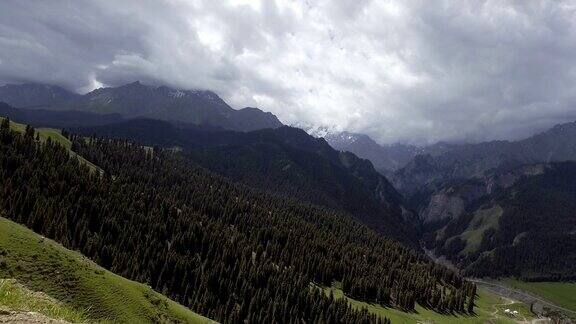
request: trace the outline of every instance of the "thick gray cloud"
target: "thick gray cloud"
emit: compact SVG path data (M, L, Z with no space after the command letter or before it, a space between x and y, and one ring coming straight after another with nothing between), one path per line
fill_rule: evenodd
M5 0L0 3L0 82L43 82L57 84L80 91L87 91L102 85L117 85L136 80L185 88L213 89L234 106L256 106L276 114L286 123L329 126L339 129L366 133L383 142L471 141L522 137L557 123L576 119L576 1L530 1L284 0L232 0L224 1L202 0L133 0L79 0L59 1Z

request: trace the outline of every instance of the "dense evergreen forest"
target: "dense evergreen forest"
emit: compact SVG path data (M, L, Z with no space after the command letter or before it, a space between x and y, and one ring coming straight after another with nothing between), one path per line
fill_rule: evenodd
M73 150L103 169L103 174L91 171L60 145L49 140L42 144L29 126L24 134L11 131L5 119L0 130L0 207L7 217L84 254L99 264L123 276L146 283L197 312L221 322L282 323L310 322L319 323L388 323L387 319L377 318L366 311L353 308L342 299L337 300L316 288L341 280L344 293L355 298L409 311L414 309L416 303L443 313L472 313L476 287L446 268L428 261L422 254L376 233L345 214L310 204L270 195L229 181L182 158L179 153L168 150L145 148L131 142L99 138L85 138L67 134L73 142Z
M183 155L205 168L224 176L232 181L280 195L343 211L354 216L364 224L388 236L392 236L403 243L417 245L418 235L418 221L415 214L385 177L378 173L369 161L358 158L353 153L335 151L324 139L315 138L300 129L286 126L249 132L237 132L202 128L191 125L182 125L176 126L164 121L140 118L101 126L73 128L72 132L89 136L97 136L120 139L129 139L148 146L177 147L183 151Z

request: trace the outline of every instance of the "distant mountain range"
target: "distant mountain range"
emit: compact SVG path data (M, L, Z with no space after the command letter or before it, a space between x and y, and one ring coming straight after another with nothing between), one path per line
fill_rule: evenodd
M100 114L117 114L125 118L146 117L178 123L185 123L217 127L239 131L250 131L260 129L281 127L282 123L273 114L262 111L256 108L247 108L236 110L231 107L213 92L201 90L181 90L163 86L157 87L145 85L139 82L135 82L121 86L97 89L84 95L79 95L56 86L37 84L7 85L0 87L0 101L5 102L17 108L36 109L58 111L77 111Z
M378 171L386 176L392 181L396 188L402 192L409 198L432 192L440 188L445 184L455 180L483 178L495 170L543 162L564 161L576 160L576 122L557 125L547 131L519 141L495 141L472 144L454 144L441 142L427 146L418 146L402 144L384 145L378 143L367 135L347 132L308 131L316 136L325 138L328 143L337 150L351 152L362 158L370 160Z
M351 152L362 158L370 160L378 171L385 175L390 175L395 171L403 167L419 155L426 154L431 154L436 155L445 152L455 145L442 142L433 145L425 146L419 146L399 143L393 144L379 144L368 135L344 131L342 132L336 132L321 128L307 128L308 132L317 137L323 137L333 147L338 150Z
M342 132L338 133L329 133L324 137L328 143L336 149L343 151L349 151L363 158L368 159L373 163L375 168L381 171L393 171L400 168L410 161L413 157L422 152L422 150L416 146L399 144L391 145L380 145L367 135L347 132Z
M430 154L418 156L401 169L396 171L391 179L397 188L408 195L428 190L433 190L446 181L457 179L482 178L487 171L493 170L503 167L519 166L525 164L558 161L576 160L576 121L555 126L549 130L520 141L496 141L462 145L455 145L441 154L434 155Z

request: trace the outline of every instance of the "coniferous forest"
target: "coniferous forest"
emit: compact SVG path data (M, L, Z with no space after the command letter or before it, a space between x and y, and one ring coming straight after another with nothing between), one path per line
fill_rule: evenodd
M389 323L388 319L375 317L366 311L353 308L346 301L326 294L319 288L341 282L344 293L357 299L409 311L413 310L416 303L442 313L472 313L476 287L445 267L432 263L420 253L380 235L341 212L264 193L232 182L197 165L171 150L144 147L132 142L99 138L86 138L69 134L73 150L102 169L103 173L89 169L60 144L48 140L41 142L29 126L24 134L12 131L5 119L0 130L0 207L5 216L86 255L99 264L122 276L145 283L195 311L213 319L227 323L302 323Z

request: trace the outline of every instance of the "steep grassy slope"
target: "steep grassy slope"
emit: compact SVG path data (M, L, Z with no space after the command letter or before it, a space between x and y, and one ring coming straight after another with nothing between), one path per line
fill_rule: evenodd
M58 317L58 313L65 314L64 318L70 320L81 320L83 316L93 320L109 320L113 322L142 323L157 321L172 321L190 323L206 323L210 321L156 292L147 286L116 275L100 267L79 253L65 249L60 245L0 216L0 278L13 278L30 289L42 292L62 302L61 311L52 312L50 307L32 307L39 312L46 308L46 315ZM9 300L0 297L0 303L10 304Z
M576 283L572 282L526 282L508 279L503 282L513 287L520 289L541 297L557 305L571 310L576 311Z
M60 320L70 322L84 322L88 321L87 315L84 311L76 309L60 302L40 292L35 292L20 284L17 280L11 279L0 279L0 321L6 322L13 321L17 319L28 320L30 321L34 319L38 320L39 318L46 319Z
M392 323L451 323L456 324L479 323L498 323L502 324L513 323L517 323L524 320L530 320L533 316L530 312L529 307L522 303L502 298L485 290L480 290L476 300L475 315L459 314L441 314L417 305L415 311L410 313L401 311L396 309L386 308L376 304L372 304L356 300L345 296L340 287L339 282L330 287L324 288L325 292L328 296L331 292L335 299L346 298L352 307L360 309L366 308L369 312L377 315L381 317L386 317L390 319ZM503 311L507 309L519 311L517 316L508 315Z

